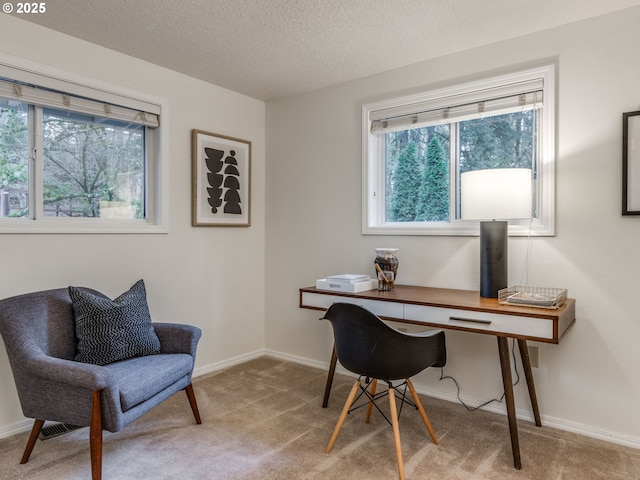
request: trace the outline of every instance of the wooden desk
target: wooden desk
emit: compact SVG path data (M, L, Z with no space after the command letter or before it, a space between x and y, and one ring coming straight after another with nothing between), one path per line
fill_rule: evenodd
M347 293L322 290L311 287L300 289L300 308L327 310L331 304L338 302L354 303L364 307L386 320L496 336L501 367L514 463L515 469L521 469L521 463L508 343L508 337L517 339L536 425L541 426L539 410L526 340L557 344L575 321L575 299L568 299L560 309L548 309L501 304L495 299L480 297L479 292L475 291L396 285L394 291L381 291L373 290L357 293ZM327 406L337 360L334 349L330 364L322 407Z

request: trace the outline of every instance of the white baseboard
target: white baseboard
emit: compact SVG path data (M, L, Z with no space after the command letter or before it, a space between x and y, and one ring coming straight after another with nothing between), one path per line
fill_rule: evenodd
M617 432L612 432L595 427L552 417L541 415L542 424L555 428L606 441L613 443L630 447L640 449L640 439L639 437Z
M569 421L550 416L541 415L541 422L546 426L629 447L640 449L640 437L630 435L618 432L613 432L588 425ZM320 362L271 350L266 350L265 355L317 368L328 369L328 362ZM459 404L457 397L447 392L434 390L433 388L428 388L415 382L416 391L421 394L437 398ZM506 415L506 407L499 405L488 404L481 409L491 412ZM516 408L516 415L518 419L534 422L532 412ZM354 377L352 372L347 371L338 364L335 372ZM468 403L475 404L481 404L483 400L470 398Z
M25 420L20 421L10 425L0 428L0 439L9 437L29 430L32 428L34 420L25 418Z
M319 369L326 371L329 365L327 362L316 361L307 358L279 352L272 350L265 350L264 354L267 356L283 360L287 360L296 363ZM336 371L346 375L354 375L351 373L344 369L338 364Z
M194 369L193 378L205 375L209 373L217 371L249 361L266 355L266 351L263 349L252 352L227 359L223 361L212 364L201 366Z
M640 438L623 433L607 431L599 428L550 416L541 415L542 422L546 426L606 441L617 444L640 449ZM255 351L194 369L193 378L198 377L252 360L263 356L267 356L324 370L328 369L328 362L321 362L302 357L266 349L261 349ZM31 428L34 420L26 419L10 425L0 428L0 438L4 438L27 431ZM435 390L416 383L415 387L419 393L455 403L459 403L455 396L447 392ZM516 409L516 414L518 418L528 421L533 421L532 413L526 410ZM505 408L489 404L481 409L505 415ZM338 365L335 372L349 376L355 375ZM482 402L478 399L470 399L469 403L478 404Z

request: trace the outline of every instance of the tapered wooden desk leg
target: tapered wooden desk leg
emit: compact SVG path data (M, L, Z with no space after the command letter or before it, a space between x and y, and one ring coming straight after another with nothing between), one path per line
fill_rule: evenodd
M332 352L327 378L322 406L324 408L328 407L328 402L331 390L336 366L337 362L337 357L335 349L335 344L332 350Z
M540 415L532 372L530 358L526 340L522 339L518 339L518 343L526 380L527 384L536 426L541 427L541 422Z
M518 434L515 407L510 361L509 356L508 339L505 337L497 337L504 389L508 420L510 432L512 449L514 462L514 467L519 470L521 469L521 463Z

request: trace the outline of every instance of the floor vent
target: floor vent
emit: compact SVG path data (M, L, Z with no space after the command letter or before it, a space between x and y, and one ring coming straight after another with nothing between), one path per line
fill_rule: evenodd
M53 425L42 428L39 437L42 440L46 440L84 427L63 423L59 423Z

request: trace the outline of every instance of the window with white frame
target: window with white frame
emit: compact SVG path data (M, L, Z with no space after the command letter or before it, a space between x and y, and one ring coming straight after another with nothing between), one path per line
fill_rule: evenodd
M531 219L509 221L510 235L554 235L555 87L555 66L551 64L522 71L363 106L363 234L444 235L477 235L479 230L478 221L461 220L460 199L460 174L467 171L504 168L526 168L532 171L531 193L532 199Z
M162 231L162 176L160 115L163 105L99 87L62 79L46 74L36 73L0 63L0 233L33 232L147 232Z

